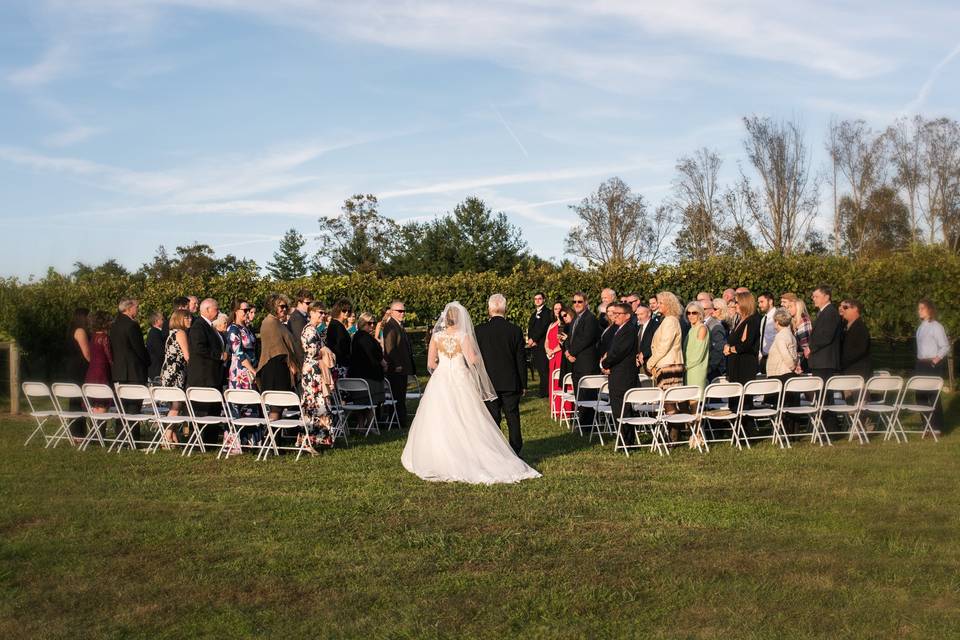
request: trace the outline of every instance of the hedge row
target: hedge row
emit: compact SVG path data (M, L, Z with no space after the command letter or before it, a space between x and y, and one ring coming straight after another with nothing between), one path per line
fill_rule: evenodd
M719 294L727 286L748 286L752 291L795 292L807 298L819 283L830 283L836 295L856 297L864 304L868 323L875 338L908 339L916 329L916 299L926 295L947 310L941 318L951 336L960 335L960 319L947 305L960 298L960 256L934 248L867 262L820 256L783 256L776 254L757 254L742 258L721 257L672 265L584 270L522 269L503 277L493 273L459 274L449 277L420 276L385 279L372 275L316 276L281 283L245 270L218 277L144 282L126 278L78 280L53 273L38 281L23 283L11 278L0 282L0 330L16 339L33 360L49 361L60 349L73 307L81 306L111 311L122 297L137 297L141 302L141 321L145 326L148 313L154 310L168 311L174 296L190 294L216 297L224 307L237 296L261 303L270 292L279 291L290 294L303 286L311 289L317 298L331 302L340 297L351 298L358 309L379 313L393 298L403 298L409 311L407 321L414 325L430 325L448 301L458 300L477 317L485 315L486 299L492 292L502 292L509 300L509 316L516 322L525 322L534 291L544 291L549 300L569 300L573 291L584 290L594 300L603 286L650 295L661 290L672 290L682 299L693 299L701 289Z

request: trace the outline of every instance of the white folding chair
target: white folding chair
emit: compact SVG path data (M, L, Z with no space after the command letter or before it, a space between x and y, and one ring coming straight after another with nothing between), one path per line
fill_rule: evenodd
M217 459L228 459L234 447L239 447L242 453L241 437L243 429L250 428L266 427L266 418L254 415L243 415L249 408L255 408L255 413L262 413L262 404L260 392L250 389L227 389L223 395L224 403L227 410L227 430L217 455Z
M603 436L605 432L608 435L616 435L616 431L612 408L609 398L609 386L606 380L600 390L598 396L598 406L597 413L602 419L602 423L598 423L596 419L592 425L588 441L592 441L592 437L595 431L599 438L601 446L604 446Z
M858 421L862 424L863 417L874 416L879 424L884 430L884 441L888 440L894 436L899 443L900 437L896 427L896 417L900 398L904 384L903 378L899 376L893 376L888 373L877 373L866 382Z
M943 388L944 382L941 378L934 376L914 376L908 380L901 395L896 418L896 424L905 442L907 433L921 433L921 440L929 433L933 437L934 441L938 441L938 437L932 425L932 419ZM905 413L918 415L923 426L922 430L904 430L900 417ZM927 395L929 402L923 401L916 397L917 392ZM907 397L909 393L913 394L912 402L907 402Z
M185 391L178 387L168 387L156 386L150 388L151 402L154 413L153 421L156 427L156 432L145 450L146 454L155 453L161 445L166 449L170 449L176 446L185 446L185 443L171 443L166 440L165 433L168 428L173 429L179 426L190 423L190 418L187 408L187 400ZM165 413L161 408L165 406L169 407L174 403L180 403L180 415L169 416L169 408Z
M388 422L386 428L389 432L395 423L399 429L401 427L397 407L397 401L393 396L392 389L386 379L384 379L384 385L385 397L382 404L389 416Z
M792 447L790 440L791 435L787 431L783 419L788 416L800 419L807 419L811 425L811 432L815 427L824 388L824 382L822 378L813 376L798 376L789 379L784 383L781 401L781 408L775 428L781 439L781 443L785 443L788 448ZM799 394L799 404L793 406L787 405L789 394Z
M118 452L126 445L132 449L136 448L137 443L133 436L133 426L149 424L154 422L156 414L149 388L144 385L115 383L115 392L118 400L117 407L120 417L121 428L115 442ZM124 401L141 403L141 411L132 413L127 412L124 405Z
M858 375L838 375L830 378L826 381L814 434L811 439L811 444L815 439L822 445L821 435L826 438L827 443L831 444L829 435L848 433L850 442L856 434L861 445L869 442L866 433L859 420L859 412L864 390L864 379ZM845 416L849 421L850 425L848 431L840 431L828 432L823 419L824 413L831 413L836 415L839 424L840 418ZM834 400L840 400L840 402L830 402Z
M603 375L588 375L581 378L576 391L573 422L578 432L582 437L584 427L589 427L592 431L597 423L597 418L600 414L601 401L599 397L590 400L584 399L584 391L595 391L598 397L601 389L606 382L607 377ZM591 425L582 425L580 419L580 411L584 409L594 410L594 417Z
M52 445L54 449L61 440L65 440L73 446L77 447L83 439L75 439L70 430L71 425L78 420L86 422L88 415L87 410L77 411L63 408L69 406L69 400L77 400L82 403L83 395L80 385L72 383L54 383L51 387L51 394L60 424L60 426L52 437L48 439L46 448Z
M549 395L550 401L550 414L551 420L558 421L560 414L560 407L558 407L556 400L561 393L562 395L562 390L560 387L560 369L556 367L551 374L550 385L550 391Z
M662 411L656 429L659 434L660 446L658 450L661 454L665 453L669 456L670 450L669 445L676 444L675 442L668 440L668 429L676 427L679 431L685 426L689 427L692 436L696 436L696 448L703 453L703 444L704 438L702 433L699 429L700 417L700 411L699 402L703 391L699 386L687 385L670 387L665 390L663 398L664 411ZM697 409L692 412L679 412L668 414L665 409L668 404L688 404L693 402L699 403Z
M408 401L414 400L419 401L423 395L423 391L417 375L410 375L408 378L408 382L405 395L405 400ZM410 415L415 415L416 411L409 412ZM419 408L419 403L416 407Z
M653 379L648 375L642 373L638 373L638 387L642 388L645 387L653 387Z
M738 421L743 401L743 387L740 383L720 382L713 382L704 389L703 400L701 406L700 427L699 431L704 440L707 451L709 451L709 442L718 442L713 429L713 422L724 422L732 434ZM735 399L736 405L736 410L730 410L730 399ZM704 422L710 433L710 438L705 438ZM723 441L730 442L729 438L724 438Z
M193 451L199 447L200 451L206 453L206 448L202 438L202 433L204 428L219 426L228 426L229 420L221 391L215 388L205 387L189 387L186 391L186 405L191 426L191 432L180 456L191 456ZM221 415L197 415L198 404L218 405Z
M296 451L298 461L304 452L311 453L311 448L308 437L309 429L302 414L300 399L295 393L287 391L266 391L261 394L261 405L266 425L266 436L256 459L263 461L272 453L278 456L281 449ZM277 442L277 436L288 430L304 431L303 436L298 445L291 447L279 446ZM277 419L271 419L270 410L280 410L281 417ZM282 417L286 411L301 413L296 417Z
M23 382L21 388L29 408L29 414L36 422L36 426L24 443L25 447L36 434L40 434L46 444L51 437L45 432L44 427L48 421L56 419L57 413L49 387L45 383L35 382Z
M573 383L572 374L568 373L563 376L561 388L559 391L560 405L559 422L571 431L573 430L573 421L571 417L571 413L572 409L567 408L567 404L574 405L576 401L576 397L573 393Z
M778 379L756 379L748 381L744 386L740 413L731 440L731 444L742 450L744 444L751 449L750 438L745 431L744 418L752 419L755 424L761 421L766 421L770 423L773 429L772 442L782 444L778 439L778 433L775 427L779 416L783 383ZM774 405L771 406L763 402L758 406L755 399L762 396L766 400L767 396L775 396ZM756 440L766 436L755 436Z
M331 416L331 437L335 443L338 437L343 439L346 446L349 446L347 425L347 413L343 410L341 401L338 393L335 390L329 397L330 404L328 408Z
M625 395L618 426L614 452L622 449L628 457L630 448L637 448L648 446L652 449L657 445L654 440L648 445L640 445L639 440L639 429L644 429L652 435L661 415L663 406L663 391L656 387L638 387L628 390ZM633 444L627 445L623 436L623 428L632 428L634 432ZM628 408L639 415L626 416Z
M380 435L379 425L376 416L377 405L373 402L369 385L365 379L359 378L341 378L336 381L336 390L340 394L341 408L344 413L345 428L350 414L362 412L369 412L369 418L364 425L358 424L357 430L362 430L366 427L364 434L365 438L372 431Z
M78 447L79 450L86 450L95 437L101 446L106 446L106 442L110 442L110 451L117 442L122 432L120 416L113 390L109 385L103 384L89 383L82 386L82 395L88 415L89 428L86 436ZM114 439L104 438L104 433L107 425L111 421L115 422L116 435ZM104 411L94 411L95 402L110 404Z

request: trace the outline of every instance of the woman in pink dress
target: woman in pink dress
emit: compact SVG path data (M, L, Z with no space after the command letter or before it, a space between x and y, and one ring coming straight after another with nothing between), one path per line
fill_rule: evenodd
M551 410L552 415L558 415L560 410L560 399L552 393L555 391L553 379L554 372L560 368L562 356L562 346L559 338L561 321L560 316L562 305L559 301L553 304L553 322L549 325L544 346L548 360L550 377Z
M105 312L99 311L92 315L91 328L93 335L90 341L90 360L84 382L90 384L101 384L112 385L111 378L112 354L108 332L113 318ZM91 410L98 413L105 412L110 405L110 401L95 401Z

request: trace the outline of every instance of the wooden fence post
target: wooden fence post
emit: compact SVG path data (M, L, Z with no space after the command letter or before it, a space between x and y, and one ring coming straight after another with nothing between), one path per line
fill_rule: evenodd
M9 366L10 388L10 413L14 415L19 414L19 395L20 391L19 372L19 352L17 343L13 341L9 343Z

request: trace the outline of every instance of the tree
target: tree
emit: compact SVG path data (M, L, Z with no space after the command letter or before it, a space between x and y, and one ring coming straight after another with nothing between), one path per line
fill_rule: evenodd
M924 123L922 131L922 149L925 172L920 183L920 208L923 213L927 223L930 242L935 243L937 227L941 230L944 243L953 251L957 251L960 246L960 124L944 117Z
M389 266L389 259L393 254L399 231L395 222L379 215L377 198L371 194L356 194L344 202L340 216L325 217L319 218L321 246L313 260L314 271L329 269L335 273L344 274L353 272L370 273L385 272Z
M857 222L852 223L843 217L844 211L861 217L866 207L866 199L885 182L887 169L887 151L885 147L886 139L884 135L875 133L863 120L832 122L827 149L833 162L834 170L834 189L836 194L837 171L841 174L851 190L845 206L836 205L834 227L834 234L840 233L837 242L844 236L849 237L850 230L859 230L864 228ZM859 246L861 242L853 238L855 245Z
M903 249L909 246L912 239L909 209L900 197L896 189L889 186L882 186L870 193L860 207L852 196L846 196L840 200L839 208L844 224L841 230L841 239L844 252L855 258L877 258Z
M177 266L177 260L170 258L164 246L160 245L157 249L156 253L152 261L148 263L144 263L138 271L139 276L156 280L162 280L171 278L175 273Z
M674 243L678 256L682 259L691 259L718 255L723 230L720 218L721 204L718 192L718 176L722 161L718 154L706 148L702 148L692 156L681 157L676 166L678 174L674 181L674 192L671 203L677 214L680 228Z
M570 207L578 216L580 223L568 232L565 244L567 252L583 257L592 265L603 265L611 263L637 262L646 260L653 261L659 255L665 239L672 229L673 223L668 207L660 207L649 220L646 202L641 194L633 194L628 186L617 176L602 183L596 191L576 205Z
M284 235L277 250L273 255L273 261L267 263L267 271L274 278L278 280L289 280L303 277L307 272L307 257L303 250L307 240L295 229L291 228Z
M796 122L776 122L766 117L751 116L744 119L747 136L744 141L745 151L760 183L756 190L741 167L741 178L738 188L742 192L747 218L736 221L743 227L756 229L767 248L780 253L790 254L803 248L804 240L818 209L819 180L810 173L809 154L801 126Z
M911 119L901 118L888 128L885 135L887 140L890 158L895 170L894 183L906 193L909 213L912 244L919 242L919 230L918 193L926 169L924 160L922 139L923 135L923 118L918 115Z
M134 277L140 279L148 278L155 280L171 279L186 276L210 278L241 269L256 273L260 270L255 260L241 259L229 253L221 259L216 257L212 248L208 244L195 243L190 245L177 246L175 257L170 257L163 245L159 246L152 262L143 264Z
M91 266L79 261L74 263L74 270L71 275L76 279L93 278L101 277L110 278L119 278L126 277L130 275L128 270L117 262L117 260L112 258L97 266Z
M391 272L397 275L417 275L421 274L448 275L459 272L479 272L494 271L501 275L509 274L515 265L528 259L521 230L510 223L503 212L495 214L480 198L469 197L454 208L453 212L426 223L411 223L403 226L397 252L391 261Z

